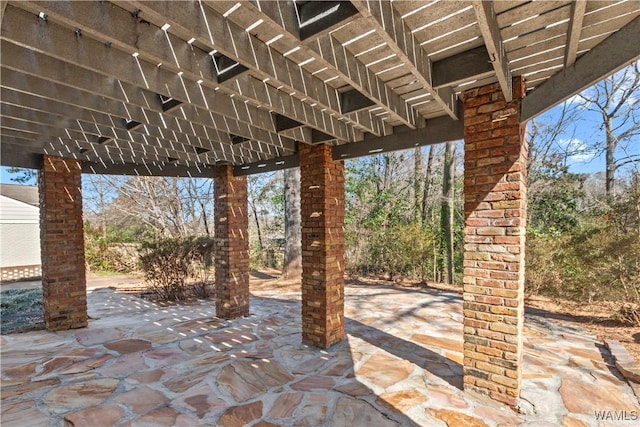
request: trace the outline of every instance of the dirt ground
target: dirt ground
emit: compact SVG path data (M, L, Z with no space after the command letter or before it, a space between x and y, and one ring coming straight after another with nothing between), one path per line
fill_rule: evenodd
M580 327L595 335L600 340L607 338L620 341L640 366L640 326L626 326L610 319L610 315L613 310L610 304L602 303L593 303L587 306L564 300L554 300L544 297L536 296L526 300L526 311L538 315L563 321L573 326ZM276 270L252 271L251 278L251 291L271 291L279 293L300 292L300 281L293 279L279 279L280 272ZM425 287L450 291L462 294L461 287L435 283L422 283L414 281L407 281L393 282L386 280L360 277L348 279L346 283L371 284L381 284L410 287Z

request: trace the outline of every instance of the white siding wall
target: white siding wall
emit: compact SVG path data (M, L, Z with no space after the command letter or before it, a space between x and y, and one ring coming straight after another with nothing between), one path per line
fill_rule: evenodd
M6 267L36 265L40 264L39 208L25 203L20 202L4 196L0 196L0 267Z

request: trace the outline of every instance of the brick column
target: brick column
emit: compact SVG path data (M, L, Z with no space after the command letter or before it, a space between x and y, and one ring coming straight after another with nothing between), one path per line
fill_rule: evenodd
M302 342L323 348L327 348L343 339L344 335L344 211L345 207L344 190L344 167L342 162L332 160L331 147L326 145L312 146L300 143L302 252Z
M214 251L216 286L216 312L218 317L229 319L249 315L249 252L247 198L247 176L233 177L233 166L220 166L215 168L214 176L215 218L215 247Z
M44 319L47 330L54 331L86 327L88 320L87 312L86 281L82 208L81 179L81 162L74 160L44 155L42 168L39 174L40 223Z
M516 77L513 86L513 102L506 103L498 83L469 90L464 94L464 128L465 149L464 180L465 214L464 290L464 387L515 407L518 403L520 389L522 356L522 335L524 315L524 262L526 207L526 176L527 144L525 138L525 125L520 123L521 100L524 93L524 81Z

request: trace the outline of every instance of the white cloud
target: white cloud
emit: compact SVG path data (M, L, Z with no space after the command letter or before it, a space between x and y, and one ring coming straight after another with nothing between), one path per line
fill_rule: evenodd
M558 145L564 150L567 155L567 159L569 163L582 163L593 160L595 154L592 149L589 148L586 143L578 138L572 137L574 138L566 138L558 140Z

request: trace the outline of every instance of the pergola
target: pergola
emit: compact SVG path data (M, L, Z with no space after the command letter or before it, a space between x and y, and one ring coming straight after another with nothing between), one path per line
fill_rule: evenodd
M343 159L461 139L465 140L464 387L516 407L521 381L527 148L524 129L528 120L640 57L640 1L369 1L189 1L1 1L1 165L39 169L45 324L50 331L84 327L87 322L80 173L215 177L217 316L231 318L249 314L246 175L301 166L303 271L302 286L302 342L326 348L344 338L343 259L344 178Z

